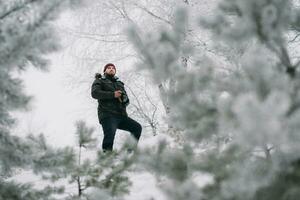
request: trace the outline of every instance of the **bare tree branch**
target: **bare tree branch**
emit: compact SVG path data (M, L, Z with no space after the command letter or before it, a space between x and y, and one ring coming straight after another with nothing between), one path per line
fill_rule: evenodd
M173 24L169 21L163 18L152 12L146 8L142 6L137 4L136 2L135 4L136 6L150 15L157 19L170 25L171 25Z
M150 103L154 108L154 111L152 111L151 118L145 111L144 107L139 100L135 93L131 88L127 86L127 87L134 97L137 103L137 106L136 104L132 104L136 109L138 113L142 118L146 120L146 121L150 126L152 130L153 135L156 135L156 131L157 127L156 128L157 123L155 121L155 115L157 110L157 106L153 103L149 97L148 95L147 98Z

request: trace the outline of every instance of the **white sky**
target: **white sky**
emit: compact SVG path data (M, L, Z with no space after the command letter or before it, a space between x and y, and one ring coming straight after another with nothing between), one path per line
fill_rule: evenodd
M99 140L99 149L102 141L102 128L98 121L97 112L97 101L91 97L90 90L91 85L94 80L94 72L102 72L102 67L97 64L91 65L89 69L82 69L78 64L77 55L73 55L74 52L70 51L69 46L73 42L72 37L68 33L63 31L65 28L74 29L73 24L74 17L72 12L65 12L55 23L58 28L57 30L62 37L61 42L64 48L57 52L47 56L50 62L49 71L42 71L31 66L24 72L20 74L21 78L24 82L25 93L33 97L28 111L18 111L13 113L18 120L18 123L13 133L21 136L25 136L30 133L35 135L43 133L50 144L59 147L70 146L74 146L75 142L75 121L82 120L86 121L88 125L96 128L95 133ZM131 63L116 63L117 69L117 74L122 80L126 79L126 72L132 65L132 60ZM121 145L121 138L129 134L117 134L115 143L117 147ZM73 77L72 73L77 73ZM78 77L77 81L74 77ZM118 133L123 131L118 130Z
M94 81L91 77L91 81L82 87L86 90L81 89L77 90L69 83L76 82L76 80L70 80L69 74L72 67L75 69L74 62L71 55L68 54L67 48L62 48L60 51L48 56L50 61L49 71L45 72L32 67L29 67L27 71L20 75L24 81L26 94L33 96L33 100L30 105L30 110L26 112L17 113L18 119L18 124L15 133L19 135L26 135L30 133L36 134L43 133L52 145L59 146L74 145L74 136L75 128L74 123L78 120L84 120L91 126L97 127L96 131L100 137L101 132L97 117L97 102L90 97L90 84ZM57 26L72 26L72 16L69 11L61 16L59 20L56 22ZM68 38L61 38L63 45L67 47ZM66 34L61 34L66 37Z
M43 133L50 144L57 146L75 145L75 139L74 135L75 129L75 123L78 119L86 121L88 125L96 128L95 134L99 139L99 149L101 145L102 135L102 128L98 121L97 114L97 101L91 97L90 90L91 85L94 80L94 72L102 72L102 62L112 62L116 64L117 68L117 76L127 84L126 79L126 74L129 69L133 67L133 60L114 61L109 59L102 61L103 57L93 64L79 59L80 53L80 48L84 49L86 45L94 41L84 40L77 40L70 34L70 30L76 30L76 17L73 16L76 12L64 12L61 16L55 23L58 32L61 37L61 42L64 47L58 52L48 55L50 61L49 72L44 72L30 66L25 73L21 74L22 79L24 80L25 90L27 94L35 97L31 103L31 109L26 112L17 113L17 118L20 120L14 132L19 135L26 135L29 133L36 134ZM118 137L122 137L127 134L116 134L116 146L119 142ZM83 66L81 62L86 62ZM81 44L86 41L87 44ZM129 110L132 105L129 105Z

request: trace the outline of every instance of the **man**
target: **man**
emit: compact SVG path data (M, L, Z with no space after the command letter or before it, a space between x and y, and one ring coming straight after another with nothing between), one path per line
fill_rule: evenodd
M115 64L109 63L104 66L103 75L96 73L95 80L92 85L91 93L92 97L98 100L98 118L103 130L104 136L102 144L102 148L104 152L113 150L113 146L116 130L119 129L129 131L138 143L142 130L141 125L136 121L127 116L126 107L129 103L129 100L126 92L124 87L124 83L120 81L116 75L116 69Z

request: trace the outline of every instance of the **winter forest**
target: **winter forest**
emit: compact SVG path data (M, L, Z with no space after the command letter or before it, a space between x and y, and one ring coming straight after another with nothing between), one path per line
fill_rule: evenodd
M300 1L294 0L75 0L0 0L0 200L300 200L300 79L300 48ZM116 74L124 84L130 102L127 107L127 115L141 124L142 132L138 143L128 131L117 129L113 151L102 151L101 145L104 135L97 113L98 101L91 96L92 85L95 80L95 73L103 74L103 68L108 62L115 65Z

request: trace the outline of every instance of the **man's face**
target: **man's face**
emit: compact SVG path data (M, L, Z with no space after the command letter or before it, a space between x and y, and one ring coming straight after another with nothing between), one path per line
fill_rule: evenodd
M106 74L114 76L112 75L115 75L116 71L114 67L115 66L108 66L105 71Z

